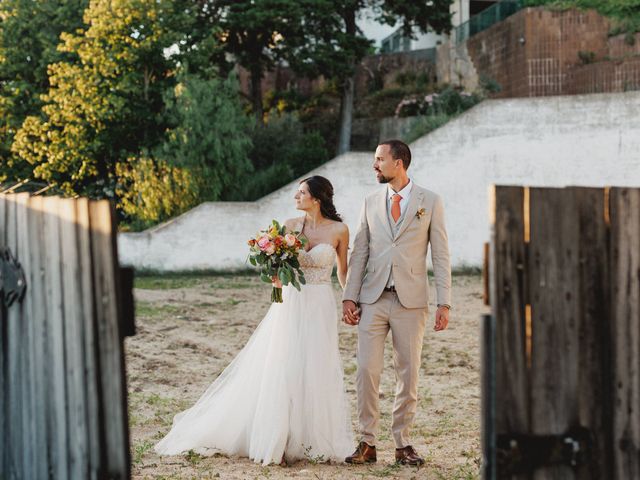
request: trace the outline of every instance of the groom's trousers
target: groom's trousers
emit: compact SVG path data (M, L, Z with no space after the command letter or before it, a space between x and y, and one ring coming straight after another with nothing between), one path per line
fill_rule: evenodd
M385 291L374 304L361 304L361 317L358 327L357 374L358 413L362 440L375 446L380 414L379 409L379 384L384 362L384 345L387 334L391 329L393 345L393 358L396 375L396 388L392 422L392 432L397 449L410 445L409 432L417 407L418 376L420 367L422 346L427 319L427 307L411 309L403 307L395 293Z

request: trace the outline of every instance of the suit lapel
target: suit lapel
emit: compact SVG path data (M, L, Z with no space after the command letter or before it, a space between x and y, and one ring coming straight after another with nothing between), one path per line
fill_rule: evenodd
M395 237L396 239L401 236L403 232L407 229L409 224L413 221L417 212L419 206L422 202L424 195L424 193L416 187L414 183L412 195L410 197L404 217L401 225Z
M387 211L387 194L388 190L386 186L376 201L377 208L376 208L379 219L381 223L391 239L393 239L393 234L391 226L389 222L389 217Z

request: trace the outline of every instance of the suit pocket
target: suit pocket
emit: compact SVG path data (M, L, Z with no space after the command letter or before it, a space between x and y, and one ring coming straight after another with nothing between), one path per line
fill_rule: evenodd
M411 267L411 270L412 274L417 274L415 275L421 274L425 274L426 272L426 264L424 265Z

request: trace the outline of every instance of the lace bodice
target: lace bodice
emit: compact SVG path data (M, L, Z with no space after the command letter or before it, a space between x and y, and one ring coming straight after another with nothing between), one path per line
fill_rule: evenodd
M302 249L299 254L299 260L301 268L304 273L305 279L307 284L330 284L332 271L335 260L336 251L332 245L326 243L322 243L315 246L307 252Z

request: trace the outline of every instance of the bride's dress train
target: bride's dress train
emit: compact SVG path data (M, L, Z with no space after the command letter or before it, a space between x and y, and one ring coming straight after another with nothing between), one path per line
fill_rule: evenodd
M285 452L287 460L307 458L343 461L353 447L353 440L349 410L344 390L343 373L338 347L338 322L336 305L330 279L336 251L330 244L319 244L308 252L301 252L299 258L307 283L299 292L289 285L283 289L283 304L273 304L243 349L204 393L194 406L175 416L171 431L154 447L159 454L180 454L192 449L200 454L209 455L217 452L248 457L264 464L279 463Z

